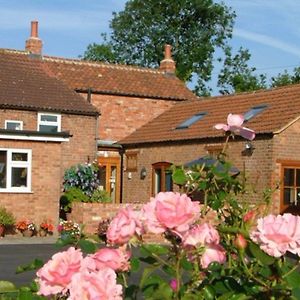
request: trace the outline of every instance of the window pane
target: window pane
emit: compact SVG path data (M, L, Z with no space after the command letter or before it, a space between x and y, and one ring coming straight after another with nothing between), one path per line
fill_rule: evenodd
M171 191L173 190L172 177L172 173L169 171L167 171L165 175L165 185L166 183L165 191Z
M27 168L19 168L13 167L12 170L12 174L11 183L12 187L26 187L27 185Z
M285 168L284 171L284 186L294 186L294 171L296 170L292 169L289 169Z
M155 174L154 185L155 183L154 190L155 194L156 194L160 192L161 192L161 169L155 169Z
M290 204L294 203L294 199L295 193L294 189L290 188L285 188L284 191L284 204L287 205L292 205Z
M28 154L26 153L12 153L12 160L15 161L27 161L28 159Z
M11 130L21 130L21 124L16 122L7 122L6 125L6 129Z
M46 125L40 125L39 127L39 131L44 132L50 133L54 133L58 132L58 126Z
M7 152L5 151L0 151L0 188L6 188L6 168L7 162Z
M53 122L57 122L57 116L49 115L41 115L41 121Z
M105 190L106 188L106 166L101 166L99 169L98 173L99 175L100 184L99 185L101 190Z

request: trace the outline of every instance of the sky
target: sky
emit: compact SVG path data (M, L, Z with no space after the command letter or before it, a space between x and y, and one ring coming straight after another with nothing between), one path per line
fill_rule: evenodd
M6 48L24 50L25 40L30 36L30 20L39 20L39 36L43 42L43 53L49 55L72 58L77 58L84 53L88 44L95 42L101 42L101 32L109 32L109 22L112 18L112 12L117 12L124 9L126 0L4 0L0 0L0 48ZM251 56L250 65L256 68L258 73L265 73L269 78L286 69L291 73L293 68L300 65L300 0L224 0L225 4L233 8L237 15L234 28L233 38L230 43L236 51L241 46L250 50Z

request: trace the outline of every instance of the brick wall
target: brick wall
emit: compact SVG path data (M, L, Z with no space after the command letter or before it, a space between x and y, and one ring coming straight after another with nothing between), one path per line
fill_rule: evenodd
M4 206L15 215L18 220L26 218L29 218L38 224L45 218L51 218L56 224L58 221L58 201L60 193L60 186L58 180L60 177L61 165L61 147L60 143L48 142L15 141L7 141L1 140L1 148L20 149L32 149L32 193L0 193L0 205Z
M128 172L124 172L123 184L123 202L143 202L148 201L151 195L152 179L152 164L159 162L168 162L177 165L182 165L188 162L208 154L206 150L206 146L223 146L222 141L210 143L184 143L155 145L136 149L138 152L138 167L136 172L131 172L130 177ZM262 198L262 188L271 186L272 162L272 139L258 139L251 142L255 148L252 155L241 155L245 148L245 140L240 140L230 141L228 149L228 158L241 172L245 172L246 176L246 184L251 193L245 195L245 199L252 202L255 201L259 202ZM143 166L147 171L147 175L145 179L140 179L140 171Z
M111 140L116 141L120 140L131 133L135 130L148 122L155 117L159 115L173 105L175 101L156 99L139 98L135 97L115 96L92 94L92 104L97 107L101 114L99 125L99 130L98 134L101 140Z

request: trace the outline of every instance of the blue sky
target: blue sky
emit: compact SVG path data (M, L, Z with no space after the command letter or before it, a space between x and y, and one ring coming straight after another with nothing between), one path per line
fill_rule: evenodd
M83 53L89 43L101 41L100 33L109 31L109 21L112 17L112 12L123 10L126 0L17 0L16 0L0 0L0 48L24 49L25 41L29 36L30 30L30 20L39 20L39 35L44 44L43 53L56 56L76 58ZM236 50L241 46L249 49L252 56L251 65L256 67L260 73L264 73L271 76L286 69L291 72L295 66L300 66L300 0L225 0L224 2L235 10L237 15L232 44Z

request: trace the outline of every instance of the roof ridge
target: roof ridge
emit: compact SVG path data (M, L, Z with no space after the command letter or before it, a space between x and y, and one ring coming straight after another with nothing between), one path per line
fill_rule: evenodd
M157 69L146 68L138 67L140 66L125 65L108 63L80 60L81 59L67 58L51 56L45 55L47 56L42 56L43 61L58 62L69 64L84 65L85 65L93 67L100 67L116 69L125 70L136 71L141 72L162 74L165 73Z
M28 51L24 50L11 49L7 48L0 48L0 53L3 52L9 53L18 54L28 55L29 53Z

